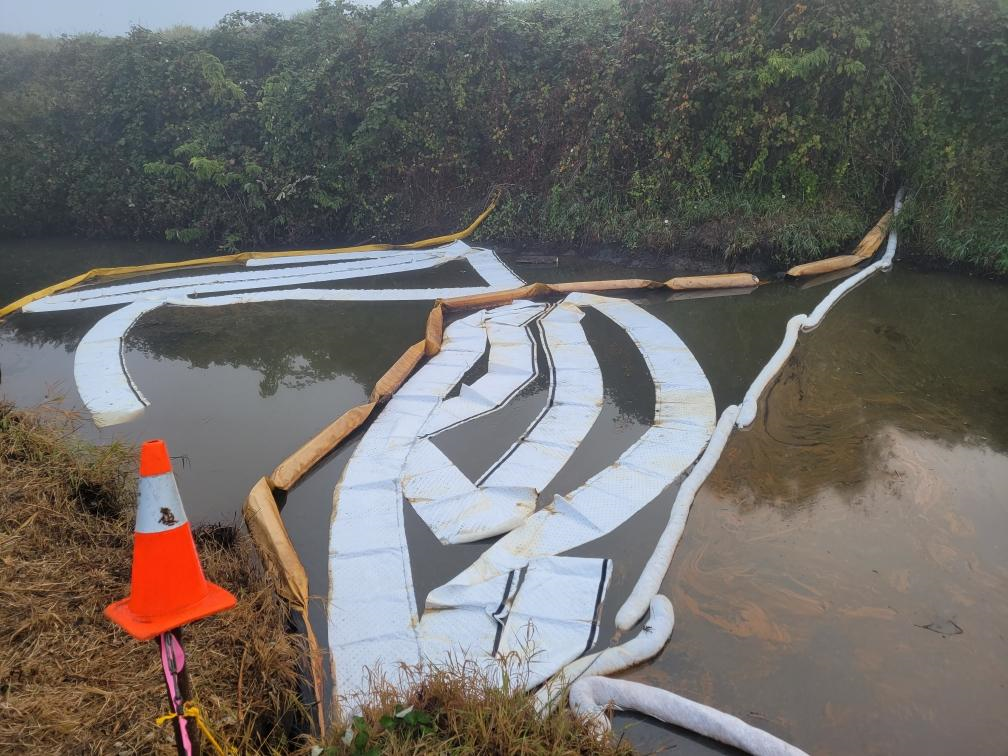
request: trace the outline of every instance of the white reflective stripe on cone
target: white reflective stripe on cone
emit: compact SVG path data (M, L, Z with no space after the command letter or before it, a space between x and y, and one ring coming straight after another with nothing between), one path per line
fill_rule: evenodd
M169 472L158 475L150 476L141 476L139 482L139 501L135 529L136 533L155 533L167 531L186 523L187 519L173 472Z

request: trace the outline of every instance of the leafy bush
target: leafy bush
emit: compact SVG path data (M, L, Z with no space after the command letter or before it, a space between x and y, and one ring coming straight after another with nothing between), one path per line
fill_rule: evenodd
M323 0L315 10L286 20L268 14L232 13L210 31L136 29L121 39L86 36L48 40L0 37L0 233L21 235L44 232L167 238L227 247L418 234L467 220L495 185L505 188L505 202L481 233L497 239L611 243L671 250L686 230L713 223L719 233L695 235L728 256L767 251L783 262L816 257L846 243L875 220L902 182L913 188L903 229L918 250L985 270L1008 272L1008 225L1003 208L1008 162L1008 9L996 0L854 0L814 7L798 2L651 0L418 0L366 8Z

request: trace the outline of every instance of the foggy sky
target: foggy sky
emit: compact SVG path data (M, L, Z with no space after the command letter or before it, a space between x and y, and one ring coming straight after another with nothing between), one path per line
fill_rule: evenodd
M227 13L236 10L279 13L285 16L315 7L315 0L0 0L0 32L21 34L35 33L47 36L88 32L98 32L108 35L120 35L128 33L131 25L136 24L152 29L160 29L182 24L197 27L209 27L215 25Z

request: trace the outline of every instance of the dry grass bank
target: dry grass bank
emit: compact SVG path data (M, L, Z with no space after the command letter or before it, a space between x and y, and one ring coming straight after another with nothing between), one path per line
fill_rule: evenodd
M165 712L164 687L155 644L135 641L102 617L104 605L125 595L129 583L135 498L135 452L118 445L95 447L75 439L71 420L50 409L26 414L0 403L0 743L0 753L174 753L172 728L155 726L154 718ZM236 594L239 606L218 617L196 623L185 636L193 686L199 703L215 731L244 752L255 750L284 751L293 748L284 726L297 716L297 637L285 633L286 612L256 564L249 539L228 526L198 530L197 540L206 576Z
M629 756L635 752L629 744L606 737L599 739L585 720L564 707L546 718L539 717L534 708L534 697L491 679L472 661L436 667L426 665L401 669L395 687L383 679L373 679L360 716L341 726L331 728L330 741L322 750L322 756L370 755L413 756L435 753L447 753L465 756L485 755L502 756L549 755ZM517 657L508 666L511 681L520 679L523 665Z

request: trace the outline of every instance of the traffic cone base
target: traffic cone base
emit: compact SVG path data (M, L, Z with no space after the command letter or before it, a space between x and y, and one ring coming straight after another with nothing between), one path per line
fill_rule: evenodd
M130 597L108 605L104 611L105 616L135 638L139 640L151 640L163 633L186 624L218 613L236 605L236 598L227 591L208 581L206 595L199 601L172 614L163 614L156 617L139 617L129 607Z

